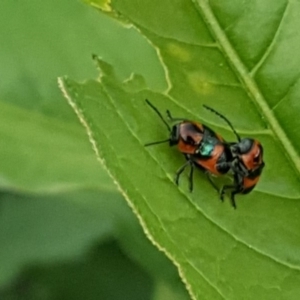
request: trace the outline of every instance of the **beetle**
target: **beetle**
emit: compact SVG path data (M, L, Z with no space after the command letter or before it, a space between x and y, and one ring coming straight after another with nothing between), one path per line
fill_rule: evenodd
M170 134L168 139L145 144L146 147L168 142L170 146L177 145L177 149L184 155L187 161L176 171L175 182L178 186L180 176L186 167L190 165L189 182L189 188L191 192L193 189L193 174L195 166L205 172L212 185L218 190L218 189L210 177L210 174L221 175L227 173L231 166L228 162L232 160L231 152L224 140L221 136L205 125L195 121L188 120L184 118L173 118L169 109L166 113L171 122L177 122L171 127L163 117L159 110L146 98L146 102L160 118L167 128Z
M258 140L251 138L241 138L240 136L233 127L227 118L212 108L206 107L209 110L213 112L227 122L235 134L237 138L238 142L233 142L227 143L231 153L231 159L228 163L233 173L233 177L234 181L232 185L225 185L221 188L220 195L221 200L223 201L225 192L227 190L231 190L231 198L232 206L236 209L235 196L237 194L246 194L252 191L255 186L258 182L262 173L265 164L263 160L263 148L261 144Z

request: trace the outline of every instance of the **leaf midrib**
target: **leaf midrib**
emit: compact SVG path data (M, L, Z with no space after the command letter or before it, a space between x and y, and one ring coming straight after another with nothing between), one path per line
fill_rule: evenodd
M195 5L200 14L205 18L203 18L211 32L215 36L217 44L218 42L221 49L229 59L229 61L244 84L246 88L252 96L251 98L254 103L261 111L269 125L272 131L274 136L284 149L287 154L293 169L300 175L300 157L281 126L275 117L266 100L245 66L229 41L226 35L222 29L210 7L208 1L204 0L190 0L195 3Z

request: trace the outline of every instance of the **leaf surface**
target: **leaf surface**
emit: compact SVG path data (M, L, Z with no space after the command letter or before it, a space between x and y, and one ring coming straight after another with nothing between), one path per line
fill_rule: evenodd
M106 16L99 18L99 14L92 8L78 1L66 0L32 0L32 2L18 2L0 1L0 33L2 41L0 52L1 77L0 86L0 136L1 140L0 155L1 159L0 172L0 186L6 189L33 191L64 191L80 187L96 187L111 190L115 188L107 174L98 165L83 128L79 124L74 113L65 102L57 86L57 77L63 74L68 74L77 79L96 76L97 72L90 59L91 53L96 52L102 55L109 61L120 66L118 74L119 78L126 78L132 71L131 65L135 62L136 71L142 71L147 65L143 56L156 56L155 52L135 30L127 30ZM163 75L163 70L155 71L161 66L153 63L148 69L148 77L152 82L151 86L157 88L163 85L157 82ZM124 54L120 55L116 50L119 44L135 44L140 50L140 55L128 56L129 48L123 47ZM91 33L99 38L85 38ZM28 43L28 38L37 42Z
M166 1L162 4L158 1L115 1L105 2L105 12L135 26L156 50L165 71L166 89L159 92L150 90L142 75L135 74L125 82L120 81L115 74L114 68L102 60L97 60L101 73L101 79L79 83L67 78L61 79L60 84L68 100L85 126L99 158L116 181L139 219L148 237L173 260L194 299L299 299L300 262L298 251L300 243L298 229L300 225L299 150L298 140L300 136L298 120L296 116L300 109L297 100L297 72L289 69L291 62L296 60L296 48L289 49L290 53L284 58L273 54L290 43L298 44L298 36L289 33L298 21L293 19L293 11L300 10L298 3L269 2L238 5L233 1L225 4L221 1ZM196 173L194 193L188 193L187 179L184 175L178 188L173 181L174 173L185 161L176 150L163 145L144 148L144 143L168 138L168 134L163 124L144 102L147 97L162 113L168 108L174 116L198 120L217 130L226 138L232 140L233 136L221 119L200 108L204 104L208 104L227 116L242 135L258 138L264 146L266 167L258 186L250 195L237 197L238 211L233 211L228 201L224 204L219 203L218 196L201 173ZM88 1L98 8L103 8L104 2ZM269 29L260 30L266 23ZM278 81L278 74L282 74L283 79ZM271 5L273 14L267 13ZM251 20L247 13L251 9ZM253 44L254 49L246 51Z
M3 293L3 287L26 267L48 263L52 265L59 261L69 261L80 258L90 245L107 238L115 238L123 251L121 255L128 256L150 274L157 287L155 297L162 297L170 290L170 299L184 299L188 296L171 262L154 248L145 237L135 219L105 171L99 166L84 130L57 87L57 75L68 74L77 79L95 76L97 72L90 58L91 53L96 52L112 63L119 65L118 76L123 79L130 75L133 63L136 71L142 71L147 67L148 74L144 76L151 80L150 87L158 89L166 84L160 79L164 74L156 56L156 52L136 30L124 28L105 15L101 16L92 8L77 1L67 0L33 0L29 2L0 1L0 24L1 45L0 50L1 79L0 84L0 135L1 139L0 156L0 185L1 189L0 202L0 238L2 246L0 250L0 299L10 297ZM121 268L119 263L119 272L114 272L113 265L107 278L113 276L121 287L131 278L120 278ZM47 277L45 285L33 288L40 296L50 285ZM54 280L56 291L61 282L59 275L45 274ZM69 282L73 283L77 273L70 269L71 275L64 273L60 276L69 276ZM129 52L133 43L140 49L138 55ZM156 62L148 66L145 56L155 58ZM24 290L11 286L14 293L21 293L25 297ZM124 47L122 55L116 50L119 44L128 45ZM79 289L86 283L77 277L80 282ZM98 38L86 39L92 34ZM24 276L19 283L24 284ZM93 271L99 266L93 265ZM130 283L125 289L131 289ZM63 292L66 297L66 285ZM33 296L25 293L32 300ZM41 279L39 272L37 282Z

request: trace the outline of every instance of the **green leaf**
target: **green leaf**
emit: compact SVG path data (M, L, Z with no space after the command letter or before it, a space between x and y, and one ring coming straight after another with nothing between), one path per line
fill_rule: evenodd
M62 271L61 276L72 277L74 272L73 268L82 269L82 274L92 263L94 272L98 267L96 257L104 255L107 262L106 270L94 278L97 283L105 281L105 276L118 281L118 286L127 285L126 280L120 279L120 274L115 271L115 262L120 255L115 256L112 251L108 261L106 252L97 252L94 258L96 265L84 258L88 249L97 244L103 247L108 240L115 240L122 252L122 256L127 256L126 260L138 266L152 278L147 281L156 286L155 295L165 290L178 295L170 299L187 299L187 295L173 265L149 243L129 208L120 195L110 192L85 190L65 193L42 195L2 193L1 198L0 238L2 245L0 252L1 269L0 267L0 297L2 299L3 286L7 286L11 282L16 280L19 284L28 279L31 283L28 292L34 293L36 285L40 286L40 277L52 276L51 272L61 265L57 272ZM72 293L66 286L64 290L56 280L42 280L43 289L52 289L61 288L66 295ZM33 268L41 269L41 276L31 276ZM118 270L122 273L128 267L119 263ZM89 290L92 294L97 292L93 285ZM14 284L11 292L17 291ZM70 279L70 290L74 281ZM106 289L110 290L112 286L108 285ZM84 261L77 265L78 260ZM105 290L105 284L101 287ZM131 282L135 279L130 277ZM69 267L65 268L66 263Z
M0 84L0 134L1 138L0 157L0 186L1 190L0 209L0 238L2 246L0 250L0 289L26 266L43 265L47 262L51 266L59 261L65 263L81 257L82 252L95 243L109 236L117 239L123 252L150 274L153 281L158 281L163 291L168 288L177 295L187 295L171 262L154 248L145 237L133 216L104 170L100 168L84 130L57 87L57 77L62 74L69 74L78 80L84 78L95 76L97 73L90 58L91 54L96 52L112 63L119 65L118 77L123 79L129 76L133 70L137 72L147 69L147 77L152 88L157 89L164 88L163 71L158 62L155 50L133 29L122 28L118 23L104 15L99 18L99 14L92 8L77 1L69 0L33 0L29 2L0 1L0 24L1 45L0 50L1 79ZM129 52L133 43L140 49L138 54ZM111 273L117 281L119 273L111 267ZM145 61L144 56L153 57L151 66ZM121 43L123 51L122 55L117 49ZM24 296L24 289L16 289ZM87 39L91 34L98 37ZM119 280L120 286L124 282Z
M75 261L57 262L54 264L47 264L36 266L32 266L21 273L18 279L5 289L0 290L0 295L1 299L22 299L26 300L51 299L84 299L88 300L105 299L123 300L125 294L127 299L136 300L144 299L147 300L152 300L153 288L154 284L149 275L136 264L127 257L123 253L115 241L108 240L103 243L93 247L85 256ZM26 285L26 290L19 287Z
M176 265L193 299L299 299L300 262L298 251L300 244L298 229L300 225L299 150L299 121L297 117L300 111L298 73L297 63L300 40L298 28L300 6L297 2L288 3L268 1L243 3L218 1L153 1L115 0L106 2L88 1L100 9L104 3L110 7L105 12L129 24L133 24L156 50L164 68L167 89L157 92L144 87L146 81L138 74L122 83L115 74L113 67L98 58L97 62L102 72L100 80L91 80L81 84L66 78L59 81L64 93L85 127L99 158L116 181L139 219L147 235ZM182 178L179 188L173 182L174 173L185 161L176 150L163 145L145 148L144 143L167 138L168 134L161 122L145 103L146 97L163 112L168 109L176 116L199 120L215 129L228 139L233 140L233 135L219 118L201 109L202 104L208 104L227 116L242 135L259 138L264 146L266 167L258 186L250 195L237 197L238 211L233 211L228 201L224 204L219 203L218 196L201 173L196 173L194 193L188 193L187 178Z
M139 72L147 67L148 77L151 81L151 87L158 89L164 85L159 82L164 73L157 62L148 67L144 57L155 57L155 52L135 30L126 30L105 15L100 18L94 9L78 1L66 0L33 0L29 2L0 1L0 34L2 41L0 52L1 78L0 87L0 134L1 140L0 155L1 159L0 176L0 186L6 189L33 191L69 190L80 187L94 187L110 190L114 189L111 179L107 175L98 165L83 128L79 124L74 113L65 102L57 86L57 77L66 73L77 79L81 79L96 76L97 73L90 59L91 53L98 52L109 61L120 66L118 76L123 79L131 75L133 62L135 65L135 71ZM140 54L128 56L129 47L124 46L122 56L116 50L120 43L124 45L135 44L140 50ZM91 32L99 38L87 39ZM29 37L36 43L28 42Z
M76 123L62 121L52 117L45 116L37 112L24 109L0 101L0 117L1 121L0 134L3 139L3 143L1 147L1 179L0 184L3 189L16 189L28 191L70 190L79 186L95 187L107 190L114 190L110 180L104 171L96 167L97 163L92 151L88 146L84 132L78 127Z
M118 222L123 218L130 220L130 215L126 207L120 205L121 197L116 196L115 193L102 192L102 194L96 191L75 191L71 193L66 193L43 195L22 195L11 193L1 193L1 199L0 238L2 246L0 250L1 269L0 272L0 281L1 285L9 280L21 269L26 265L44 262L52 263L64 259L77 257L85 251L87 246L95 242L95 240L101 241L116 234L118 226Z

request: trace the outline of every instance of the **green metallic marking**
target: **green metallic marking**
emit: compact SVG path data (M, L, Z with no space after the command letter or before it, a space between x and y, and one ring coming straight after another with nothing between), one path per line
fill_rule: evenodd
M214 146L210 143L203 143L200 147L199 152L201 155L206 156L210 156L214 148Z

